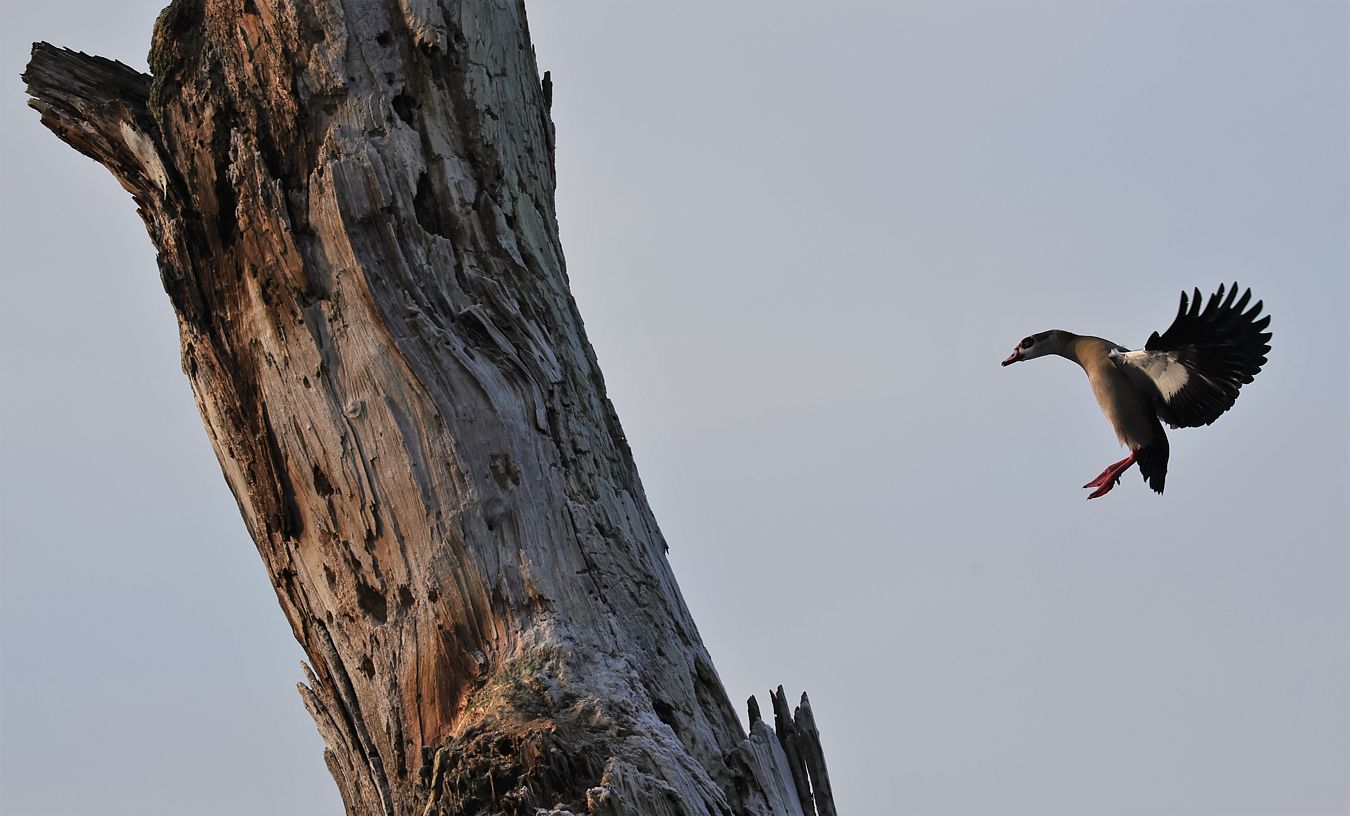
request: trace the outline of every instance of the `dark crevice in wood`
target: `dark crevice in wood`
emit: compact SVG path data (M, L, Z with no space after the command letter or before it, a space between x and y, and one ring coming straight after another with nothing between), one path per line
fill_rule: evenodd
M399 93L392 99L392 106L398 116L403 122L411 127L416 128L415 111L419 106L415 98L411 95L407 93Z
M331 483L321 467L316 462L312 467L312 476L314 488L319 496L326 499L332 496L335 491Z
M304 533L305 525L304 517L297 500L296 492L290 480L276 434L265 411L260 410L261 428L259 448L266 453L266 457L254 461L266 467L268 478L267 483L259 485L274 508L271 525L283 538L296 539Z
M356 588L360 608L378 624L384 624L388 618L388 605L386 597L382 592L366 583L358 581Z
M211 155L215 158L214 213L208 213L208 220L216 227L218 239L223 250L229 250L238 235L237 199L230 176L231 150L231 112L228 107L222 106L216 109L212 122L212 142Z
M448 225L449 221L445 213L445 208L439 199L429 173L423 172L418 179L414 201L414 210L418 224L427 232L445 238L454 237Z

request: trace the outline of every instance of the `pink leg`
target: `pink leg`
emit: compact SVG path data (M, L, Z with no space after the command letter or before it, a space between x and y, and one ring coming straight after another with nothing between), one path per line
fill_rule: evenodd
M1118 483L1122 473L1135 463L1135 455L1133 451L1128 457L1107 467L1099 476L1084 486L1084 488L1094 487L1098 489L1088 496L1089 499L1097 498L1106 494Z

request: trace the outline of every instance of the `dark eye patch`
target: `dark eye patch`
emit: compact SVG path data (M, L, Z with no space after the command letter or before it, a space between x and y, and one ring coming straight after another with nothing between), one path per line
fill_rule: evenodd
M1027 349L1034 345L1035 341L1033 337L1028 336L1022 340L1018 346L1022 349Z

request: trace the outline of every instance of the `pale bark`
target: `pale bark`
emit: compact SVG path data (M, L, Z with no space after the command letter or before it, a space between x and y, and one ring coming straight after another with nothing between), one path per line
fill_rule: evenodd
M179 319L183 365L224 473L294 631L310 659L301 693L327 744L326 759L351 814L534 813L536 808L610 814L811 814L811 775L821 816L831 816L822 760L795 742L781 712L777 740L759 720L745 737L674 581L657 527L568 289L554 211L553 137L546 77L541 86L520 4L419 0L178 0L157 22L149 78L117 63L38 44L25 78L46 126L113 172L135 199L159 253L161 276Z

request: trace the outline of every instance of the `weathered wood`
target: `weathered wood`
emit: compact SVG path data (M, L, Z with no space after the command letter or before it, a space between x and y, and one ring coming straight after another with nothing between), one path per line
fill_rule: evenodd
M794 710L789 710L785 692L781 685L770 693L776 723L771 733L775 734L780 745L784 763L793 782L800 810L807 816L837 816L819 735L807 696L803 692L800 705ZM759 719L758 703L751 697L751 723Z
M327 744L327 763L352 814L535 813L535 809L612 814L793 814L782 750L762 721L744 735L676 586L659 532L568 288L555 217L550 82L536 71L522 4L436 0L176 0L157 21L148 77L111 61L37 44L25 76L34 106L55 134L107 167L132 194L157 248L162 279L179 319L183 366L224 473L308 662L301 694Z
M814 801L818 816L837 816L820 736L807 694L803 691L799 705L794 711L793 719L799 735L799 749L809 772ZM783 694L781 685L778 694Z
M742 757L759 787L763 790L773 812L798 816L803 816L802 802L798 794L796 775L791 767L773 728L763 721L757 701L752 695L748 700L750 731L749 737L741 743L740 749Z

